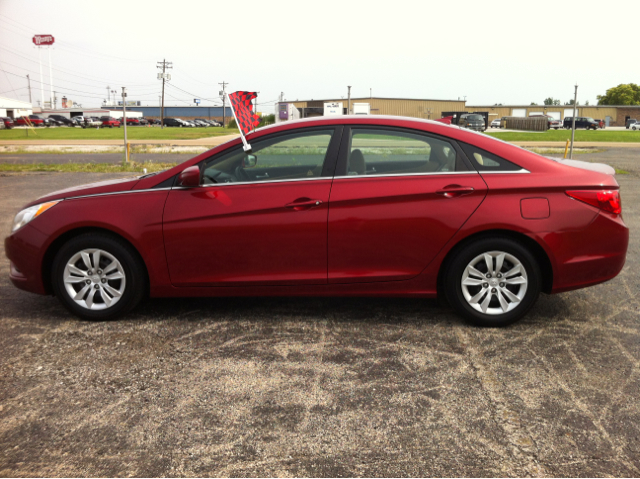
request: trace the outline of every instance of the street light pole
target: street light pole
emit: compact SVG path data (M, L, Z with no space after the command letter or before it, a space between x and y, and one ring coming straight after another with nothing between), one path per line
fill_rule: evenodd
M572 127L571 143L570 150L569 158L572 159L573 148L574 144L575 130L576 112L577 102L577 94L578 86L576 83L575 87L574 100L573 108Z
M347 115L350 115L351 113L351 95L350 97L351 86L348 86L348 106Z
M124 136L125 158L125 162L129 163L129 151L127 139L127 135L126 112L126 87L122 87L123 110L123 118L122 116L124 131Z

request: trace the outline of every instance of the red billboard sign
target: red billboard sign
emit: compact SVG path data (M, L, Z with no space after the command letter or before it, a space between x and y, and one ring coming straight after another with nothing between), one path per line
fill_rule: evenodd
M52 45L54 42L54 37L51 35L35 35L32 39L33 43L38 46L48 45Z

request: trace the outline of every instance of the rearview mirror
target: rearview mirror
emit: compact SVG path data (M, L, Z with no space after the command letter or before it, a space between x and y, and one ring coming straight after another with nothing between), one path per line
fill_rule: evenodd
M252 168L256 166L257 164L257 156L253 155L246 155L243 160L243 168Z
M188 187L195 187L200 186L200 168L197 166L191 166L182 171L179 176L178 183L179 186Z

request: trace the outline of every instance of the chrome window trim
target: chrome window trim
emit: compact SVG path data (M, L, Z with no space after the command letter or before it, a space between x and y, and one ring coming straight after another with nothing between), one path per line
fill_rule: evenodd
M307 181L330 180L334 177L317 177L309 178L305 178L286 179L276 180L278 179L270 180L253 181L245 182L239 182L217 183L201 185L198 187L214 187L225 186L242 185L259 184L278 183L300 181ZM173 189L192 189L177 186Z
M503 170L495 171L479 171L480 174L528 174L531 172L530 171L523 168L522 169L513 171L507 171Z
M445 175L480 174L476 171L457 171L455 172L437 172L415 173L384 174L362 175L350 175L336 176L335 179L354 179L390 177L397 177L420 176Z

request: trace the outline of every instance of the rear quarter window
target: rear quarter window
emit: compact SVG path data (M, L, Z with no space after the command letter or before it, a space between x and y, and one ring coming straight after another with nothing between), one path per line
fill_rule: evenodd
M463 143L459 143L468 158L476 170L480 172L491 172L489 171L500 172L518 171L522 169L522 167L505 159L469 144Z

